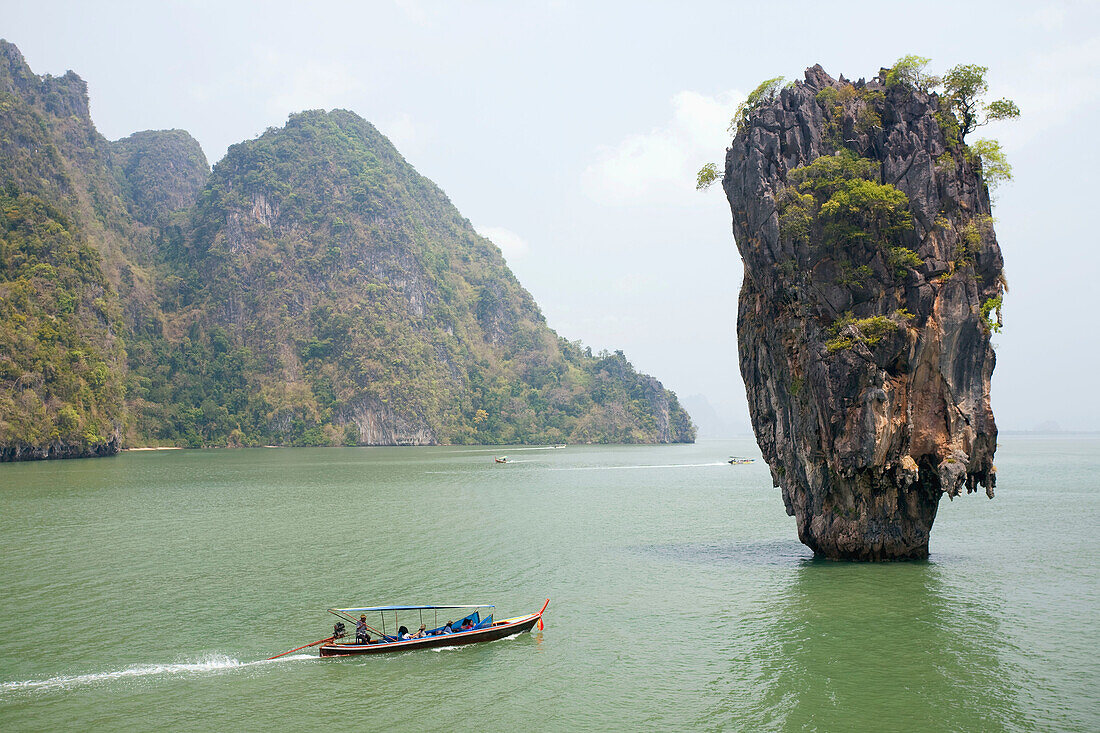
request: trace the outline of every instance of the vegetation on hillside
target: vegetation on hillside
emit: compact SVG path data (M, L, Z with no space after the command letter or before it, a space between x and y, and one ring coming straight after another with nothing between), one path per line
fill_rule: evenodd
M190 207L207 180L210 170L205 156L197 141L183 130L159 130L138 132L110 144L113 162L132 214L136 219L147 224L164 226L172 213Z
M29 194L21 194L10 184L0 195L0 446L43 446L59 442L88 449L117 439L123 418L123 347L116 335L121 321L114 295L101 270L99 255L85 240L72 221L54 207Z

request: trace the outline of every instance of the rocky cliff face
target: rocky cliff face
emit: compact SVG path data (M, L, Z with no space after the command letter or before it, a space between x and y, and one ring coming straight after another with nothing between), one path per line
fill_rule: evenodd
M990 379L995 360L990 340L1003 289L1002 259L992 226L989 199L979 163L957 137L955 121L934 95L903 85L886 86L884 73L867 83L832 79L817 65L775 99L750 110L727 153L723 186L732 209L734 233L745 269L738 314L740 364L757 440L803 543L826 557L873 560L927 557L930 532L941 496L974 491L981 484L993 496L996 429L990 405Z

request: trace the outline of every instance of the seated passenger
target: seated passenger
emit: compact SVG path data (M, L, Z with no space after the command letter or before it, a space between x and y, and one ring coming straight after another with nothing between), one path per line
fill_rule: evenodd
M398 640L406 640L412 638L407 628L403 624L398 631Z
M465 618L460 627L460 631L464 631L468 630L473 629L474 625L470 618Z
M426 630L426 626L423 624L421 624L417 632L410 637L414 639L423 638L427 636Z
M453 621L448 621L440 633L443 634L450 634L455 632L452 627Z

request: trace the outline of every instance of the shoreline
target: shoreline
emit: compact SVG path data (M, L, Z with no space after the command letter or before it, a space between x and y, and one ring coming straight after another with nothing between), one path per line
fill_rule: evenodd
M157 446L155 447L144 447L124 448L119 451L121 452L157 451L185 450L183 447L173 446Z

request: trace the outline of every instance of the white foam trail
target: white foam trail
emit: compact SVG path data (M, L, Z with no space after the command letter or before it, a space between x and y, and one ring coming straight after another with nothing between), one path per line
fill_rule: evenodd
M476 644L467 644L465 645L461 645L437 647L429 648L429 651L437 652L454 651L476 646ZM505 637L483 643L495 643L503 641L508 641L516 639L528 632L521 631ZM407 650L410 652L418 651L420 650Z
M315 659L315 655L299 654L287 656L276 660L261 660L246 662L224 655L210 655L197 661L165 664L136 665L120 670L105 672L66 676L57 676L45 679L5 682L0 684L0 693L60 689L65 689L103 682L132 678L138 678L162 675L192 675L293 660Z
M508 453L531 451L542 451L559 449L559 446L520 447L508 446L501 446L497 448L479 449L474 449L455 451L462 453L495 453L499 455L504 455Z
M728 464L724 461L692 464L668 464L646 465L606 466L591 466L552 468L546 469L550 471L572 471L595 470L645 469L650 469L700 467L723 466Z

